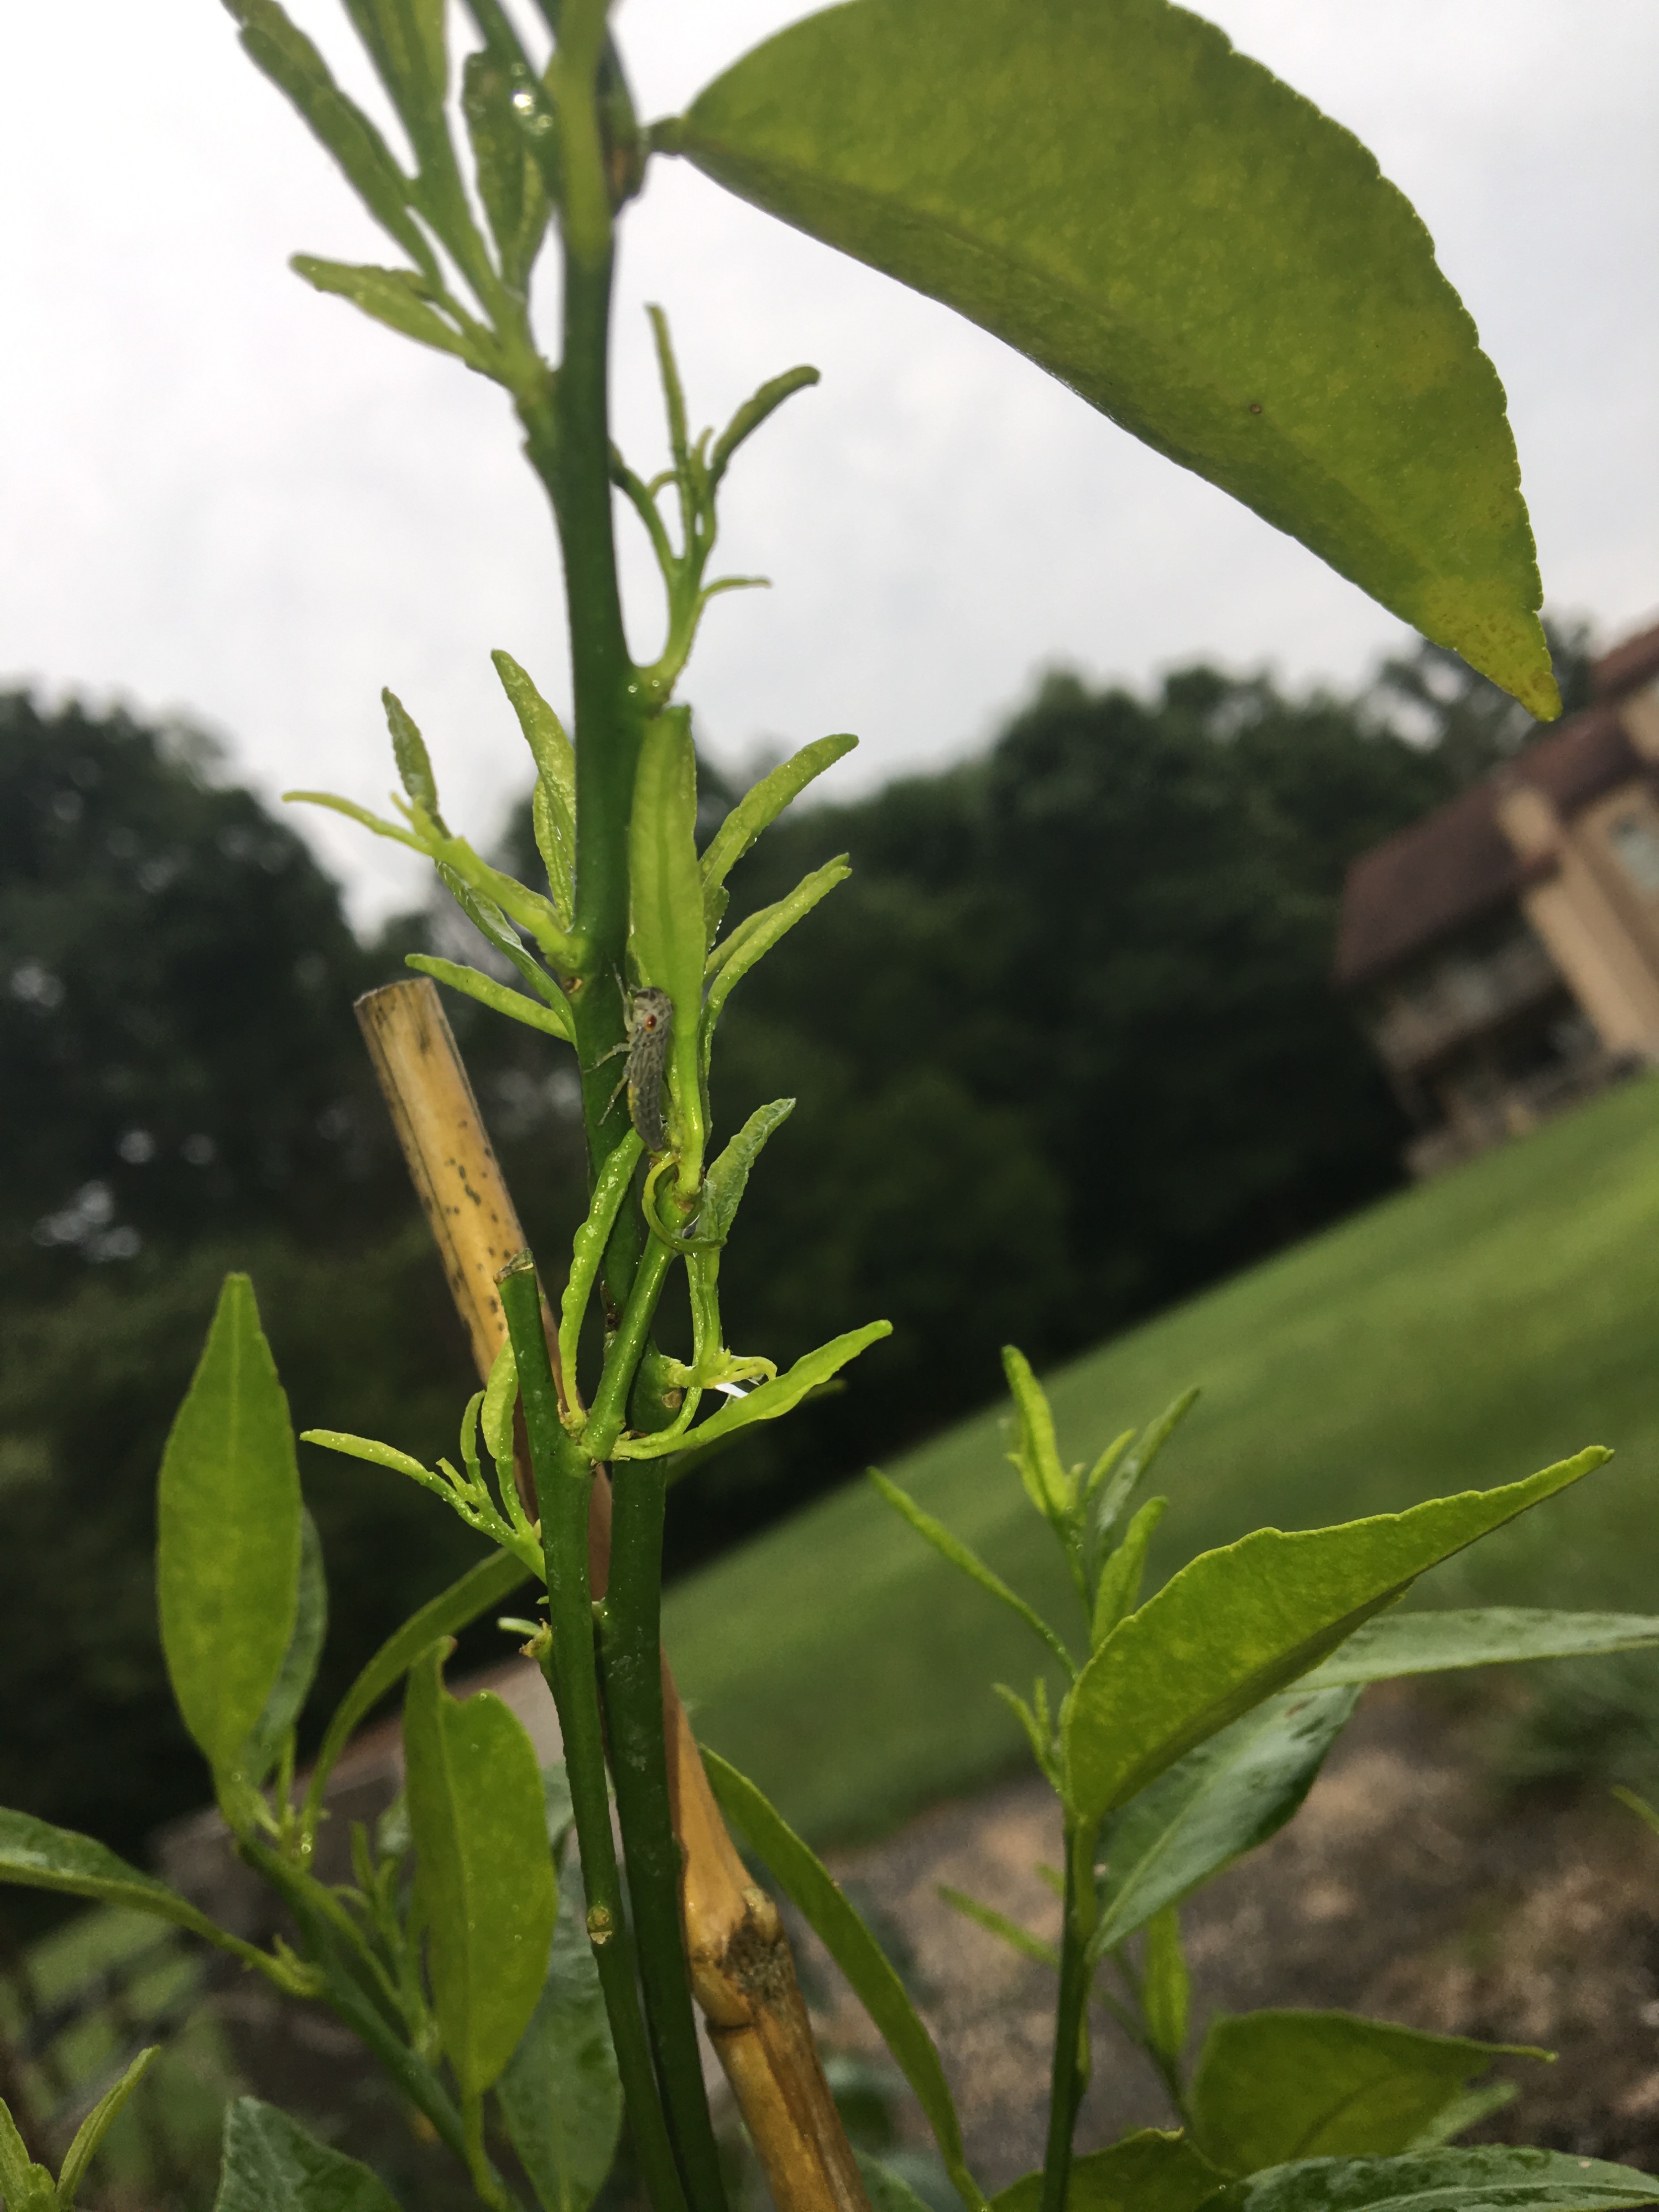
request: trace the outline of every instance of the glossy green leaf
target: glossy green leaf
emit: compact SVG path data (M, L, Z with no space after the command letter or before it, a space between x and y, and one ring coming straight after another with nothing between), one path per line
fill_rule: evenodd
M525 670L508 653L496 648L490 657L536 764L538 801L547 818L538 813L538 837L556 902L568 915L574 898L575 848L575 764L574 747L558 717Z
M131 2062L117 2081L97 2100L77 2130L62 2163L57 2185L58 2212L70 2212L88 2166L117 2117L160 2054L160 2045L142 2051Z
M673 1003L674 1024L669 1060L671 1085L679 1118L683 1179L692 1186L701 1181L703 1138L698 1044L705 955L702 879L696 845L696 776L689 710L670 708L648 723L641 751L629 824L630 949L639 982L665 989Z
M458 1702L442 1686L443 1644L436 1644L410 1672L404 1726L409 1820L416 1858L416 1902L426 1926L433 2005L443 2047L465 2097L489 2088L511 2058L542 1994L557 1906L557 1882L547 1839L544 1793L533 1747L521 1723L498 1696L485 1691Z
M306 254L295 254L289 264L318 291L347 299L367 315L398 332L438 350L455 356L482 373L488 373L488 363L477 344L440 315L428 302L427 281L415 272L368 264L345 264Z
M1316 1688L1476 1666L1602 1654L1659 1644L1659 1617L1519 1608L1395 1613L1367 1623L1302 1681L1302 1686Z
M463 66L462 109L472 151L478 191L496 245L502 276L514 291L523 293L547 230L550 205L539 168L514 115L513 72L498 58L483 51L469 54Z
M956 309L1015 346L1146 443L1240 499L1430 637L1455 648L1542 716L1559 709L1537 611L1541 593L1501 385L1418 216L1359 143L1194 14L1152 0L855 0L787 28L728 69L658 140L744 198Z
M574 1041L568 1018L557 1007L515 991L478 970L435 956L414 954L405 956L405 965L501 1014L568 1043Z
M546 1980L532 2017L496 2088L510 2140L545 2212L586 2212L612 2164L621 2125L623 2097L598 1972L586 1930L579 1876L566 1873Z
M819 1936L881 2035L928 2119L950 2177L971 2212L987 2201L966 2166L959 2122L936 2048L894 1968L833 1877L756 1787L729 1764L705 1747L701 1753L720 1807Z
M1194 2138L1207 2157L1230 2174L1243 2175L1298 2159L1404 2153L1445 2107L1501 2056L1547 2057L1534 2049L1433 2035L1336 2011L1261 2010L1212 2022L1188 2090L1188 2113Z
M1018 1437L1016 1449L1008 1455L1020 1475L1024 1491L1034 1507L1063 1533L1076 1504L1077 1479L1062 1467L1059 1455L1052 1413L1048 1399L1024 1356L1013 1346L1006 1346L1002 1352L1003 1366L1016 1410Z
M1066 2198L1066 2212L1194 2212L1213 2194L1224 2177L1180 2134L1149 2130L1135 2132L1108 2149L1073 2159ZM1039 2212L1042 2180L1041 2172L1028 2175L1001 2191L993 2201L995 2212Z
M441 860L434 863L436 874L464 915L493 948L508 961L551 1009L558 1021L574 1035L568 1004L560 987L526 948L514 923L496 902L466 880L447 861ZM545 901L545 921L556 929L556 910Z
M952 1532L877 1469L870 1468L867 1476L885 1502L948 1562L1016 1613L1053 1652L1069 1679L1076 1674L1075 1663L1061 1638L1025 1600L1022 1599Z
M1659 2202L1659 2180L1627 2167L1562 2153L1504 2147L1446 2148L1391 2158L1312 2159L1278 2166L1231 2184L1209 2200L1206 2212L1604 2212Z
M1329 1750L1358 1705L1358 1689L1298 1690L1268 1700L1193 1751L1122 1808L1103 1838L1104 1871L1099 1888L1099 1917L1090 1949L1097 1959L1129 1937L1164 1905L1178 1902L1224 1867L1275 1834L1301 1806Z
M737 1398L729 1399L720 1410L683 1437L623 1436L615 1446L613 1455L617 1459L654 1457L682 1449L712 1443L755 1423L777 1419L793 1410L807 1395L828 1381L866 1347L892 1333L890 1322L879 1321L846 1333L804 1357L784 1373Z
M1097 1647L1127 1615L1139 1607L1148 1547L1168 1505L1165 1498L1149 1499L1134 1515L1121 1544L1109 1554L1101 1573L1091 1612L1091 1649Z
M780 1098L757 1109L709 1166L705 1179L704 1200L696 1231L700 1240L723 1244L729 1234L755 1163L770 1136L790 1116L796 1101Z
M327 1628L327 1585L319 1535L311 1514L302 1508L301 1561L295 1620L289 1647L264 1710L240 1759L246 1780L256 1788L262 1784L280 1754L285 1739L295 1728L316 1675Z
M514 1448L514 1413L518 1395L516 1361L510 1338L505 1338L490 1367L480 1412L480 1427L486 1446L499 1468L511 1460Z
M130 1864L97 1840L13 1810L0 1808L0 1881L142 1911L182 1928L250 1962L259 1962L261 1954L252 1946L220 1928L185 1899L152 1875Z
M329 1774L347 1743L380 1701L392 1691L410 1669L440 1638L458 1634L528 1580L526 1566L509 1553L497 1552L477 1565L422 1607L386 1640L359 1673L329 1723L307 1785L307 1818L313 1820L322 1802Z
M252 1285L246 1274L228 1275L200 1363L167 1439L159 1481L156 1569L161 1639L170 1681L186 1728L216 1772L228 1772L263 1712L282 1669L296 1619L301 1547L301 1491L287 1401L260 1326Z
M444 21L446 0L344 0L345 8L410 139L424 172L447 168L448 139L443 109L448 75Z
M240 2097L226 2107L220 2179L213 2212L398 2212L395 2201L371 2168L319 2142L289 2115L252 2097Z
M1112 1633L1093 1655L1067 1700L1062 1723L1068 1801L1077 1819L1093 1820L1127 1802L1190 1749L1315 1666L1428 1569L1591 1472L1611 1455L1603 1448L1595 1447L1517 1483L1429 1502L1407 1510L1307 1533L1257 1529L1231 1547L1200 1554Z
M730 872L763 833L811 782L856 746L857 738L842 732L813 741L759 780L728 812L703 851L700 866L706 897L720 890Z
M339 90L316 46L289 19L276 0L224 0L228 10L241 27L240 42L257 67L283 92L339 167L371 215L434 282L440 271L429 245L409 211L409 183L373 123Z
M1189 2029L1191 1984L1180 1935L1178 1907L1167 1904L1148 1923L1141 1989L1142 2019L1150 2048L1169 2067L1177 2066L1184 2051Z
M937 1885L935 1893L946 1905L1012 1948L1019 1954L1057 1972L1061 1960L1056 1946L1037 1936L1006 1915L950 1885Z
M1413 2152L1431 2149L1452 2142L1455 2137L1512 2103L1519 2093L1518 2083L1497 2080L1455 2094L1407 2148Z

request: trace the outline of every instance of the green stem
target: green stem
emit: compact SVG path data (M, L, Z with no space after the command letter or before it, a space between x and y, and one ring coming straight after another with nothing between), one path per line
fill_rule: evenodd
M608 1459L624 1423L629 1395L647 1345L655 1310L674 1255L659 1238L652 1237L635 1276L624 1314L607 1354L605 1368L584 1433L584 1448L596 1462Z
M504 1268L497 1282L513 1344L541 1517L548 1589L551 1651L544 1665L557 1706L587 1901L588 1926L626 2101L632 2138L653 2212L687 2212L686 2201L661 2104L635 1978L635 1962L611 1830L595 1659L587 1546L592 1464L563 1430L543 1326L536 1275L527 1253Z
M1040 2212L1065 2212L1076 2119L1087 2078L1083 2047L1092 1971L1086 1954L1097 1913L1093 1865L1097 1826L1078 1826L1068 1824L1066 1830L1066 1869L1060 1971L1052 2067L1051 2095Z
M606 1598L601 1611L600 1651L615 1786L648 2023L665 2102L693 2212L725 2212L726 2198L704 2085L681 1927L682 1852L672 1823L665 1742L660 1649L660 1571L665 1482L662 1462L641 1462L618 1469L614 1485L611 1569Z

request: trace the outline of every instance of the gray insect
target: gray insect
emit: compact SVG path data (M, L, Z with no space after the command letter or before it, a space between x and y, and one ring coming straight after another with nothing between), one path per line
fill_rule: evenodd
M646 988L633 993L626 1011L627 1038L622 1050L626 1052L625 1073L617 1091L626 1088L630 1120L647 1153L660 1154L669 1148L664 1112L664 1088L673 1024L673 1004L668 994L657 988Z

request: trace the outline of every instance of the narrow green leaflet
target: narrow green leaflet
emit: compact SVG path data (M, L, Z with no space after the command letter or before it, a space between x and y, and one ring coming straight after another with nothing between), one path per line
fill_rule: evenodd
M1074 2159L1066 2197L1067 2212L1192 2212L1211 2197L1224 2177L1180 2134L1149 2130L1135 2132L1108 2149ZM1001 2191L993 2201L994 2212L1040 2212L1042 2178L1040 2172L1026 2176Z
M382 687L381 698L400 782L412 806L422 811L441 833L444 830L434 775L423 736L398 696L387 687Z
M1358 1703L1358 1688L1317 1691L1298 1690L1268 1700L1181 1759L1116 1815L1103 1838L1104 1871L1099 1888L1099 1916L1091 1955L1099 1958L1133 1935L1164 1905L1178 1902L1224 1866L1276 1833L1301 1806L1327 1754Z
M1593 1446L1572 1458L1510 1486L1431 1501L1408 1510L1307 1533L1259 1529L1230 1547L1200 1554L1110 1634L1092 1656L1066 1701L1062 1723L1067 1798L1076 1819L1092 1821L1127 1802L1189 1750L1316 1664L1431 1567L1603 1464L1611 1454Z
M1008 1455L1019 1474L1027 1495L1035 1508L1064 1533L1076 1502L1077 1480L1060 1465L1052 1413L1046 1395L1024 1356L1013 1346L1006 1346L1002 1353L1004 1370L1015 1405L1018 1431L1017 1449Z
M1418 216L1360 143L1194 14L1152 0L855 0L793 25L736 63L655 139L755 204L962 313L1018 349L1139 438L1242 500L1431 638L1449 646L1544 717L1560 711L1536 610L1542 597L1501 385Z
M440 1638L458 1633L528 1579L527 1569L509 1553L496 1553L468 1571L415 1613L378 1649L356 1677L329 1723L308 1783L306 1811L307 1823L315 1822L330 1772L349 1741L375 1706L392 1690L417 1660Z
M961 1540L878 1470L871 1468L867 1476L886 1503L946 1560L1011 1609L1049 1647L1069 1679L1076 1674L1075 1663L1062 1640L1035 1609L1008 1586Z
M684 1436L625 1435L616 1443L611 1456L618 1459L656 1457L684 1449L712 1443L757 1422L777 1419L793 1410L805 1396L830 1380L863 1350L891 1333L891 1323L879 1320L842 1335L804 1357L785 1373L727 1402L720 1410Z
M727 1820L733 1823L825 1945L871 2018L919 2101L934 2135L950 2177L970 2212L976 2212L987 2201L965 2165L959 2122L936 2048L891 1964L829 1872L750 1781L706 1747L701 1752L715 1797Z
M313 42L295 26L275 0L226 0L227 8L240 27L240 42L257 67L285 94L319 140L331 154L372 216L428 276L435 281L440 271L430 246L408 210L409 183L372 122L339 90Z
M306 254L295 254L289 265L318 291L347 299L370 318L434 349L454 355L481 373L488 374L491 366L476 337L462 334L430 305L428 281L412 271L368 265L345 264Z
M241 1763L246 1779L256 1788L261 1785L280 1754L284 1740L295 1725L316 1675L327 1627L327 1586L319 1536L312 1515L302 1508L301 1564L295 1622L283 1662L264 1710L242 1753Z
M1528 2046L1499 2045L1430 2034L1336 2011L1261 2010L1212 2022L1188 2093L1190 2123L1195 2140L1209 2159L1229 2174L1244 2175L1301 2158L1401 2154L1499 2057L1548 2057Z
M8 2106L0 2099L0 2194L3 2194L9 2212L52 2212L56 2194L55 2185L49 2169L33 2161Z
M1659 2180L1625 2166L1561 2153L1504 2147L1446 2148L1391 2158L1311 2159L1274 2167L1231 2185L1207 2200L1206 2212L1606 2212L1659 2202Z
M708 957L709 979L702 1019L702 1062L706 1070L718 1018L732 989L779 940L853 871L846 855L840 855L811 873L784 899L750 915Z
M463 66L462 109L472 150L478 191L497 247L503 278L513 289L522 294L547 229L550 205L539 170L514 117L513 76L500 60L485 52L470 53Z
M587 1933L579 1877L568 1871L563 1882L547 1979L530 2022L495 2090L510 2138L545 2212L585 2212L611 2169L622 2121L623 2098L598 1972Z
M842 732L811 742L758 781L726 816L702 854L700 870L706 895L720 889L732 868L805 787L856 746L857 738Z
M89 2164L117 2117L161 2052L159 2044L139 2052L117 2081L98 2100L78 2128L62 2163L57 2186L58 2212L70 2212Z
M1301 1681L1306 1689L1475 1666L1596 1655L1659 1644L1659 1617L1521 1608L1395 1613L1368 1622Z
M287 1401L259 1323L252 1284L245 1274L227 1276L200 1364L167 1439L159 1481L156 1571L161 1638L170 1681L186 1728L216 1772L228 1772L264 1711L283 1668L296 1619L301 1553L301 1492Z
M932 2212L932 2208L904 2177L892 2167L854 2148L854 2154L872 2212Z
M644 1148L639 1135L629 1127L608 1155L597 1179L586 1218L574 1234L571 1266L562 1297L558 1340L561 1365L568 1392L574 1392L581 1325L616 1219Z
M703 1205L696 1230L700 1240L722 1244L729 1234L753 1167L769 1137L789 1117L796 1102L793 1099L779 1099L757 1108L710 1165L706 1175Z
M153 1876L130 1864L96 1840L13 1810L0 1808L0 1881L141 1911L182 1928L252 1963L268 1967L272 1962L248 1944L218 1927L185 1898Z
M702 1010L705 951L702 882L695 838L696 807L696 759L687 709L670 708L647 724L636 773L629 830L630 949L640 981L667 991L675 1009L669 1064L676 1103L681 1119L682 1179L694 1187L701 1180L702 1142L698 1029Z
M276 2108L251 2097L240 2097L227 2106L224 2123L220 2181L213 2212L398 2212L395 2201L371 2168L318 2142L300 2124Z
M1087 1509L1084 1549L1085 1577L1092 1582L1115 1524L1158 1455L1199 1398L1199 1389L1191 1388L1179 1395L1155 1420L1138 1433L1129 1432L1109 1444L1087 1477L1083 1488Z
M1119 1547L1109 1555L1100 1576L1092 1607L1090 1638L1091 1649L1098 1646L1127 1614L1139 1606L1149 1545L1166 1510L1168 1500L1160 1497L1148 1500L1135 1514Z
M574 748L560 720L526 671L507 653L499 648L491 653L492 661L537 766L534 822L538 847L547 872L555 904L568 929L573 912L575 851L575 765Z
M1028 1959L1057 1972L1061 1962L1056 1946L1037 1936L1006 1915L950 1885L938 1885L935 1892L940 1901Z
M436 956L413 954L405 956L406 965L504 1015L567 1042L574 1042L574 1031L568 1016L560 1007L532 1000L476 969Z
M441 1668L447 1644L440 1643L411 1670L404 1724L408 1811L416 1860L416 1903L426 1926L433 2004L443 2046L465 2097L476 2096L494 2084L512 2056L543 1991L557 1905L557 1882L547 1838L545 1796L533 1747L522 1725L501 1699L487 1691L458 1702L443 1687Z

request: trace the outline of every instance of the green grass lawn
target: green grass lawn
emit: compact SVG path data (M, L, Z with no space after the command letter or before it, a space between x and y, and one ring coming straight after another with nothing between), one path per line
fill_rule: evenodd
M1618 1448L1613 1465L1431 1577L1419 1591L1425 1602L1585 1605L1659 1612L1659 1079L1643 1079L1437 1183L1403 1194L1048 1375L1065 1456L1081 1460L1195 1382L1205 1394L1158 1468L1154 1486L1172 1500L1152 1561L1154 1578L1255 1526L1310 1527L1516 1478L1595 1441ZM950 1570L860 1482L819 1503L669 1594L665 1636L702 1735L769 1790L788 1816L820 1839L866 1834L1019 1761L1018 1729L989 1689L1000 1679L1029 1689L1041 1650L1017 1620ZM1064 1627L1075 1605L1053 1540L1023 1498L993 1407L886 1469Z

